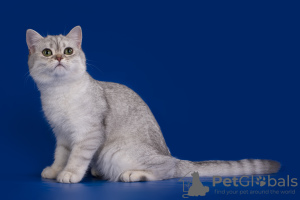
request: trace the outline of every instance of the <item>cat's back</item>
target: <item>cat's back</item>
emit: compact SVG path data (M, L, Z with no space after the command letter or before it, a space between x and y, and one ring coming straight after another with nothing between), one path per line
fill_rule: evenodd
M159 126L150 109L140 96L131 89L124 85L110 82L98 82L103 90L108 106L108 111L105 122L107 134L107 145L112 144L116 145L121 144L124 149L124 140L127 145L127 151L139 151L141 144L143 144L143 148L150 152L155 151L168 156L170 153L167 147ZM108 142L112 140L112 143Z
M100 85L104 92L105 97L110 105L113 105L119 109L123 107L126 108L133 107L137 108L139 107L143 107L147 106L146 104L138 94L128 87L124 85L118 83L110 82L97 81L99 85Z
M98 81L98 85L99 84L103 90L108 106L107 121L111 122L110 124L112 129L119 126L123 126L134 127L137 129L142 127L143 128L151 129L154 132L160 132L160 128L153 115L151 111L147 105L138 94L131 89L124 85L116 83L110 82L106 82Z

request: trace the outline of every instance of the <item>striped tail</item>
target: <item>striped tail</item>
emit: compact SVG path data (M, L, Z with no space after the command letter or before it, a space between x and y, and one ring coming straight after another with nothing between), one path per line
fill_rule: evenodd
M182 177L187 175L191 176L189 172L197 171L199 174L199 176L232 176L245 175L266 174L277 173L280 168L280 163L276 161L271 160L253 159L242 159L244 160L232 161L221 161L217 160L213 161L207 161L195 162L183 160L178 160L176 167L175 177Z

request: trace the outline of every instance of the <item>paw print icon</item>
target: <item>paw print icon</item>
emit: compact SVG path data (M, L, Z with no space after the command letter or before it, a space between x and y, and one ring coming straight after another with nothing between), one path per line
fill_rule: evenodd
M257 179L256 184L258 185L262 187L262 186L266 185L266 181L265 177L259 176L260 177L256 177L256 181Z

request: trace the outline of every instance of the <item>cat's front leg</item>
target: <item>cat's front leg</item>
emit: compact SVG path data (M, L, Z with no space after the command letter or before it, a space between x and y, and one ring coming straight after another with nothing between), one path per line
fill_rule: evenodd
M61 143L57 142L57 145L55 151L55 159L52 165L47 167L43 170L41 175L42 175L43 178L52 179L56 179L58 174L63 170L66 165L70 153L70 149L65 145Z
M78 141L73 145L67 164L63 170L59 173L57 177L57 181L63 183L76 183L82 180L93 157L93 156L99 147L102 141L101 136L99 133L97 135L93 134L88 134L85 138L80 141Z

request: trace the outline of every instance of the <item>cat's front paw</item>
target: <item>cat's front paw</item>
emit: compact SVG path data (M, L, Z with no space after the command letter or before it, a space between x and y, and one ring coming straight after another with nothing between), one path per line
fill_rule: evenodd
M51 167L47 167L42 171L41 175L43 178L50 179L55 179L57 176L59 172L59 171L54 169Z
M83 177L83 175L75 173L74 173L67 171L62 171L57 177L57 181L63 183L78 183Z

